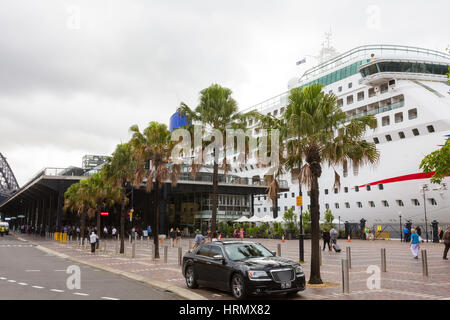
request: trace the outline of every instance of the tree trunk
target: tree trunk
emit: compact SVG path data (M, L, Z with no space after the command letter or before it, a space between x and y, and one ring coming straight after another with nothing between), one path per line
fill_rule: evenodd
M101 217L100 215L100 211L98 211L97 214L97 233L98 239L100 239L101 232L100 227L100 221ZM100 240L97 242L96 246L97 250L98 248L99 250Z
M124 245L125 227L125 217L126 213L125 212L125 203L123 199L121 204L120 219L120 236L121 240L120 245L120 253L123 254L124 254Z
M213 180L212 201L212 208L211 227L211 231L213 234L216 230L216 224L218 205L218 165L217 161L214 162L213 173Z
M319 196L318 177L313 174L311 188L311 194L310 198L311 204L310 210L311 214L311 268L309 284L323 284L321 277L320 272L320 257L319 259L320 251L320 228L319 221L320 217L319 206Z
M155 183L154 196L154 226L153 230L154 234L154 258L160 258L159 251L159 183L157 179Z

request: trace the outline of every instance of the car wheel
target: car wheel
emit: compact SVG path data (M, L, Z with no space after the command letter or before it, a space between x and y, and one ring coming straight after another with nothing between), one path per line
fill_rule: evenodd
M247 291L245 287L245 282L243 278L240 274L235 274L232 278L231 283L231 287L233 296L237 299L240 300L245 299L247 296Z
M193 289L198 288L198 284L196 279L193 266L188 266L186 269L185 274L186 284L188 288Z
M292 292L288 292L285 294L289 297L293 297L296 296L299 291L293 291Z

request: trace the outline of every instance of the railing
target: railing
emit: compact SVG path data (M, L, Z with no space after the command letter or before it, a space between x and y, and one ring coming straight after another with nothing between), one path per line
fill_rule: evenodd
M402 101L386 106L377 108L377 109L367 111L358 113L354 115L350 116L346 118L346 122L348 122L356 118L367 115L373 115L385 112L399 108L404 106L404 101Z

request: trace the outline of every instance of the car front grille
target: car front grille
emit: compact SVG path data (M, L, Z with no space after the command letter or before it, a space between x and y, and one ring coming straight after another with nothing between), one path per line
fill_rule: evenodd
M275 282L282 282L291 281L295 280L295 271L292 269L279 269L277 270L271 270L271 274Z

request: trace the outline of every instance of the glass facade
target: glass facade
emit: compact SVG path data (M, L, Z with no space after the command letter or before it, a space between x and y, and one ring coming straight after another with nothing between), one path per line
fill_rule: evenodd
M441 75L445 75L448 71L448 65L433 64L429 63L407 62L403 62L387 61L385 62L379 62L363 68L360 71L363 77L375 74L381 72L393 72L416 73L432 74Z

